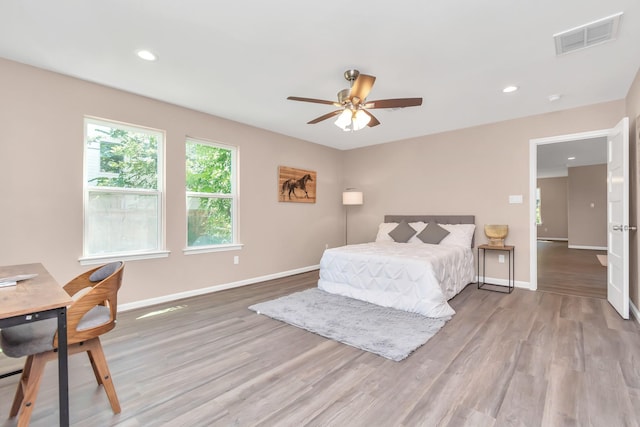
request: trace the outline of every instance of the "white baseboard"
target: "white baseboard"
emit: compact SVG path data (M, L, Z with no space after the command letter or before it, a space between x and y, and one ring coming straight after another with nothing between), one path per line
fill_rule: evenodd
M494 284L504 286L509 286L508 280L506 279L500 279L496 278L486 277L485 282L489 284ZM530 282L519 281L515 281L514 284L515 287L529 290L533 290L530 286ZM476 275L475 281L476 279L476 284L478 279Z
M600 246L592 246L574 245L568 245L568 248L573 249L595 250L603 250L605 251L609 249L605 246L604 247Z
M122 312L135 309L186 298L220 291L239 287L298 274L307 272L319 269L319 265L316 265L267 275L243 280L239 281L202 288L143 300L130 303L118 304L118 311Z
M640 312L636 306L634 305L633 301L630 300L630 310L632 315L639 324L640 324Z
M568 238L564 238L546 237L539 236L538 235L537 240L560 241L568 241Z

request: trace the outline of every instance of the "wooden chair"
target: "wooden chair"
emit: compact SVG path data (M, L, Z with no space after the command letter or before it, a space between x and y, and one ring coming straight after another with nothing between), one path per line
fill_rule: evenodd
M115 328L117 309L117 293L121 285L124 266L124 262L114 262L88 271L69 282L64 288L74 301L67 309L68 355L87 352L98 385L103 385L114 414L120 413L121 409L100 341L99 336ZM48 361L57 359L58 334L56 318L3 329L0 332L0 346L5 354L10 357L27 357L10 412L10 419L19 414L18 427L28 426L45 366Z

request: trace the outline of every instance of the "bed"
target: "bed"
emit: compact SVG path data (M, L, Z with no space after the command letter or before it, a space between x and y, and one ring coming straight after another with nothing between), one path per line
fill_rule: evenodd
M428 317L448 317L456 313L447 302L460 292L468 284L474 281L475 274L473 252L475 225L475 217L470 215L437 216L427 215L387 215L379 227L375 242L326 249L320 261L320 278L317 287L327 292L366 301L379 305L421 314ZM434 233L446 234L439 242L425 235ZM408 233L397 240L400 228ZM414 229L416 231L407 240L403 241Z

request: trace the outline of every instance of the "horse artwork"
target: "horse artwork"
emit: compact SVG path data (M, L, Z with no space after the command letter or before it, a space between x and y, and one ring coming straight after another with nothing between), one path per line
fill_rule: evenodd
M306 174L301 178L296 180L294 179L290 179L285 181L282 186L282 194L285 194L290 201L292 198L291 196L297 197L294 189L298 188L305 192L305 197L309 199L308 192L306 189L306 183L313 180L310 174Z
M278 195L279 202L315 203L316 199L316 172L288 167L279 166Z

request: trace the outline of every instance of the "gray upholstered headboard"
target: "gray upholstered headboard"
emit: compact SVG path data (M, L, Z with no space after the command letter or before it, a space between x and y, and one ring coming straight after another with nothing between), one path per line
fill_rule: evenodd
M384 223L395 222L400 223L403 219L407 222L434 222L442 224L475 224L475 215L384 215ZM475 235L471 243L471 247L473 248L475 244Z

